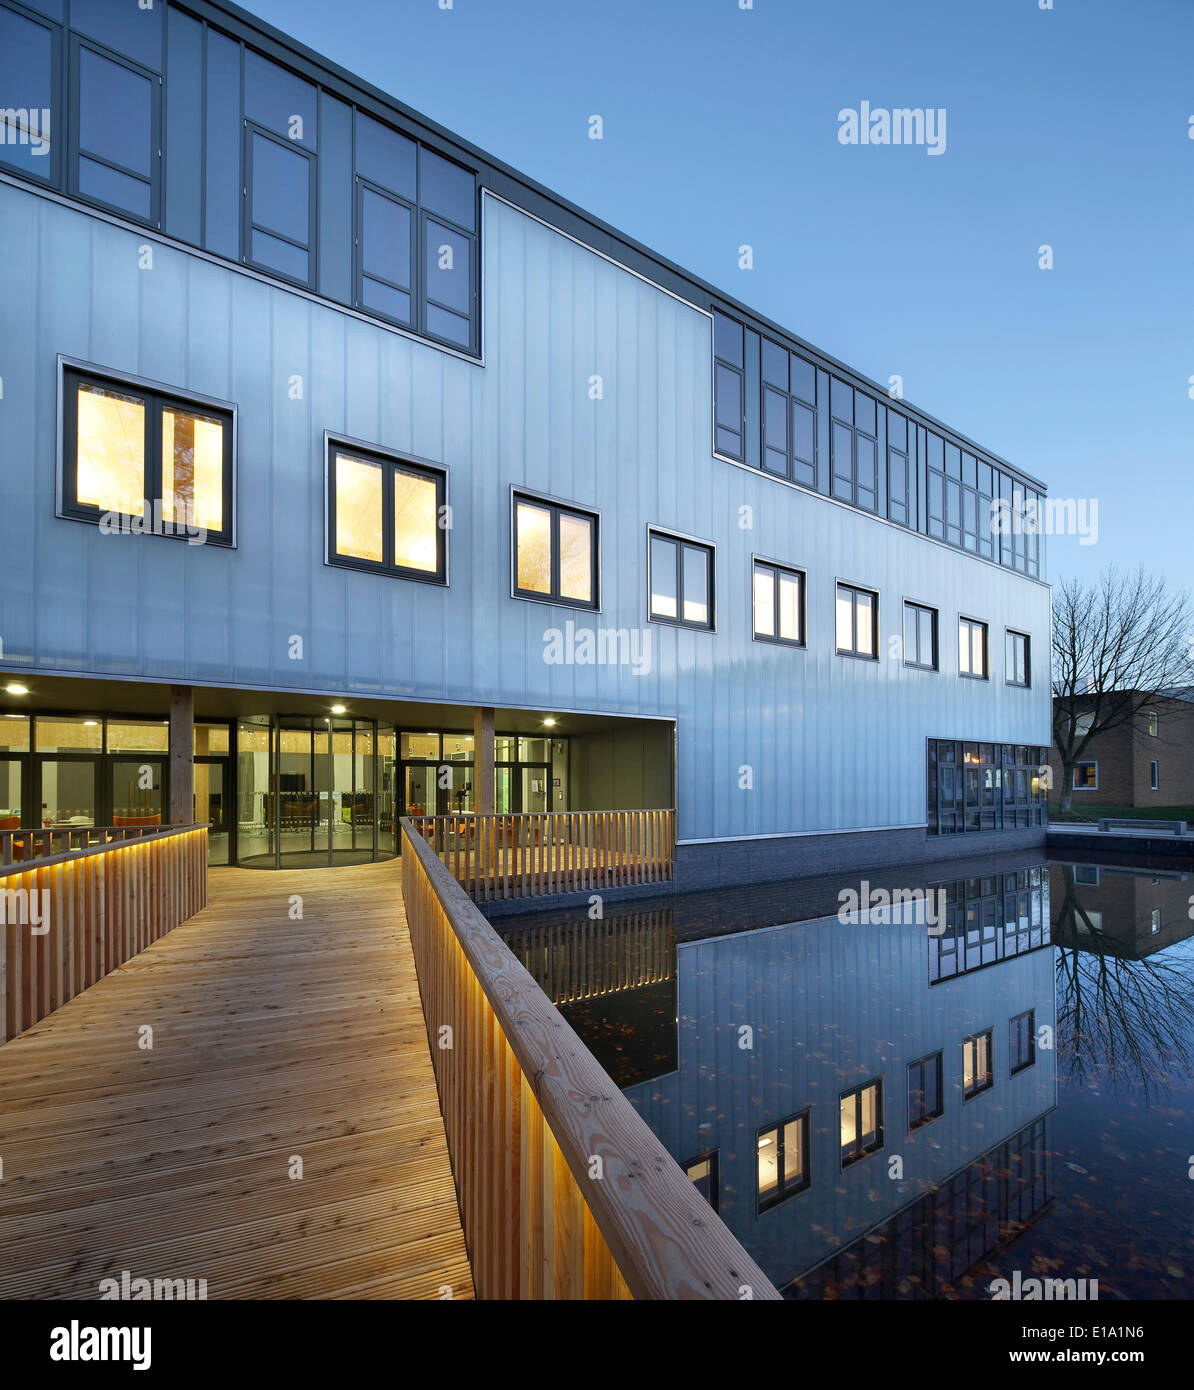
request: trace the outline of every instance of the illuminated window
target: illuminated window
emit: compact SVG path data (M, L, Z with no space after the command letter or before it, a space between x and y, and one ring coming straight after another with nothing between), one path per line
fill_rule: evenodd
M212 544L233 545L233 410L191 403L130 382L100 378L68 368L63 375L64 417L62 515L98 523L106 530L165 535Z
M757 1204L760 1212L809 1187L810 1180L808 1156L809 1140L809 1112L806 1110L780 1123L759 1131L757 1138Z
M841 1162L843 1168L883 1147L881 1080L875 1080L842 1095L840 1103L840 1132Z
M718 1150L712 1150L684 1164L683 1170L715 1212L718 1210L719 1184L718 1166Z
M1154 737L1158 737L1158 716L1156 712L1146 712L1147 730L1148 735Z
M534 598L573 607L599 608L598 583L598 519L594 515L534 497L516 494L514 498L514 592L516 596Z
M959 674L978 679L986 679L988 672L988 658L987 624L962 617L959 621Z
M874 592L839 583L836 590L835 630L837 654L878 659L878 595Z
M753 568L753 628L755 639L799 646L804 645L804 575L800 572L757 560Z
M991 1030L971 1036L963 1040L963 1096L968 1099L991 1087L993 1083Z
M440 471L346 445L333 445L329 451L329 563L446 584L446 532L441 523L445 501L446 476Z
M649 534L649 616L651 620L697 628L712 629L714 625L714 552L711 546L651 530Z
M1098 766L1097 761L1077 763L1074 768L1073 777L1073 790L1098 790Z

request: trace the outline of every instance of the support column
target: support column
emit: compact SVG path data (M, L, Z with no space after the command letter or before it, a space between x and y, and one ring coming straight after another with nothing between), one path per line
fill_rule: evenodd
M194 803L193 738L193 688L188 686L171 686L169 729L169 823L173 825L193 823L195 814Z
M474 710L474 809L481 814L493 814L495 810L495 708L477 706Z

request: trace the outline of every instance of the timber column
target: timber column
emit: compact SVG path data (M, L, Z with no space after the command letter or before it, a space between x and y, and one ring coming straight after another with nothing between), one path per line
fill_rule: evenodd
M189 686L171 686L169 729L169 823L173 825L194 823L193 719L193 688Z

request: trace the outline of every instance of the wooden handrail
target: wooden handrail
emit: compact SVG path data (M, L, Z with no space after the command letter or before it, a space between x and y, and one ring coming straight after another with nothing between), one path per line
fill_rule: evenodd
M193 824L185 825L54 827L0 830L0 877L9 872L20 872L31 864L44 865L63 861L83 853L103 851L115 843L156 838L199 827Z
M484 1298L779 1299L774 1286L720 1219L439 859L411 818L401 819L403 891L427 1030L476 1290Z
M53 853L0 867L0 1042L18 1035L202 908L206 904L207 825L133 828L108 842ZM94 834L109 828L86 828Z
M672 879L675 848L675 811L668 809L502 814L459 813L445 816L413 816L408 818L420 836L429 842L445 867L476 901L579 892L663 882Z

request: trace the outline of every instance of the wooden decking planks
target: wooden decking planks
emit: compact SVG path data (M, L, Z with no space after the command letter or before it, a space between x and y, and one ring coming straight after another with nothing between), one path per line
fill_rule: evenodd
M208 907L0 1050L0 1297L97 1297L106 1277L206 1279L208 1298L440 1298L445 1284L457 1299L473 1293L395 864L299 871L211 870ZM142 1027L153 1028L153 1050L137 1047ZM288 1176L292 1155L304 1162L301 1181ZM302 896L302 920L290 920L293 894Z

